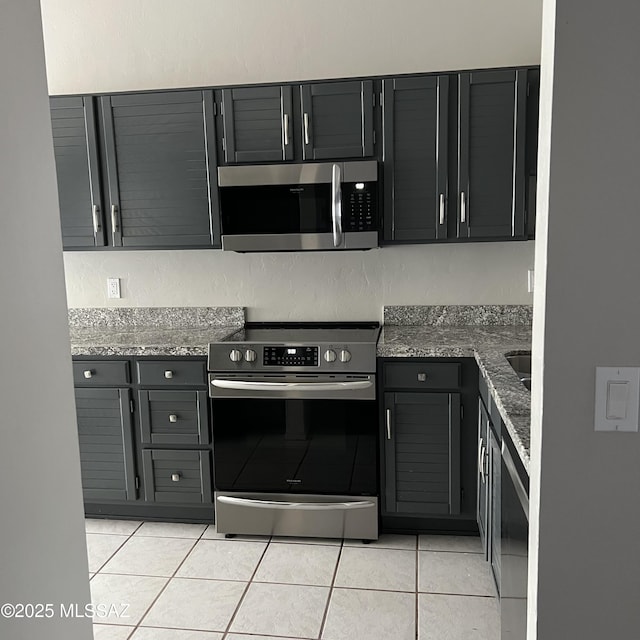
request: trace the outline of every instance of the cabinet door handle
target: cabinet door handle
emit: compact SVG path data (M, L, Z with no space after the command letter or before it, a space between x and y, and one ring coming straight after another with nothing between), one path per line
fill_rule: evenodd
M167 379L172 379L173 377L173 371L169 370L165 370L164 373L164 377Z
M391 409L386 409L386 423L387 439L390 440L392 439L391 428Z
M460 195L460 221L463 225L466 221L466 198L465 193L463 190Z
M181 475L178 473L173 473L171 476L172 483L173 482L179 482L181 478Z
M485 469L485 448L482 438L479 443L478 462L478 468L479 474L483 483L485 482L485 476L486 478Z
M116 235L119 231L118 216L118 209L117 205L113 204L112 203L111 210L112 236L114 246L116 242Z
M444 193L440 193L439 208L439 225L443 225L445 221L445 200Z
M93 370L85 370L83 373L84 377L87 379L88 379L92 378L93 374Z
M289 115L285 113L283 116L283 120L284 140L284 145L287 146L289 145Z
M99 219L100 209L98 204L94 204L92 208L92 219L93 223L94 235L97 235L100 230L100 217Z
M305 112L303 116L304 128L304 133L305 145L309 145L309 118L308 113Z
M175 414L170 414L169 417L169 422L172 423L176 423L178 419L177 415Z

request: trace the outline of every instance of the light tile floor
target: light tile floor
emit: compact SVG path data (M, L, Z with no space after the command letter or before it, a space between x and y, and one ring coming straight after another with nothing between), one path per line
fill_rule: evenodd
M482 555L478 537L382 535L378 541L367 546L353 540L292 539L249 536L226 539L209 525L87 519L86 524L92 600L110 615L94 618L94 637L99 640L499 640L499 607L489 567ZM126 617L118 617L127 604Z

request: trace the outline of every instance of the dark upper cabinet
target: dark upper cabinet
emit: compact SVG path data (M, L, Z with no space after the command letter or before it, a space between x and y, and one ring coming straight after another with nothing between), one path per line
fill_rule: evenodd
M63 236L66 248L88 248L94 246L149 248L187 247L208 247L219 245L216 181L215 176L216 154L212 91L178 91L117 95L98 98L84 97L51 99ZM70 100L76 111L68 114L76 126L65 127L66 109L60 107ZM75 140L75 144L65 142L65 128L71 129L67 138ZM80 142L83 126L85 139L83 148Z
M459 74L458 111L458 160L457 219L456 230L458 238L489 239L525 238L525 158L527 83L527 69L476 72Z
M90 97L74 96L50 98L50 102L54 150L57 173L59 202L62 228L63 248L87 248L105 245L105 237L103 219L103 203L97 147L97 134L94 102Z
M385 212L384 235L387 240L415 242L447 238L447 221L446 216L448 173L448 112L449 76L424 76L418 77L388 79L383 82L383 101Z
M374 80L360 81L345 81L275 86L259 86L223 89L216 93L219 99L222 138L221 145L224 164L293 161L314 161L336 159L373 157L374 153Z
M303 160L319 160L337 158L356 158L372 156L374 152L373 135L373 80L309 84L301 85L301 100L303 147Z
M294 159L292 93L292 86L268 86L224 89L221 92L221 111L223 123L224 159L226 163L254 163L290 160Z

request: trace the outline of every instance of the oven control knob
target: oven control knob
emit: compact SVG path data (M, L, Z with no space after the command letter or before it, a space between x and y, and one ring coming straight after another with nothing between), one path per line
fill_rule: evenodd
M335 361L337 356L336 355L335 351L331 349L329 349L325 351L324 356L324 360L327 362L333 362Z
M243 356L241 351L237 349L234 349L230 352L229 357L232 362L239 362L242 360Z
M350 361L352 356L351 357L351 353L347 350L341 350L340 355L340 360L342 363L346 363Z
M245 352L244 356L246 361L249 362L254 362L256 359L257 355L255 351L251 349L247 349Z

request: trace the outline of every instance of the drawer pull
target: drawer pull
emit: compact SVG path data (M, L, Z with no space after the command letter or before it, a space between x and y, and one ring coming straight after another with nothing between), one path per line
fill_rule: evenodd
M427 379L427 374L425 373L418 373L417 376L417 380L421 382L425 382Z
M387 439L390 440L392 439L391 426L391 409L387 409L386 412L386 425Z
M172 423L176 423L178 419L177 415L175 414L170 414L169 417L169 422Z
M93 370L85 370L83 373L84 377L87 379L93 378L92 377L94 373Z
M174 482L179 482L181 478L181 474L179 473L173 473L171 476L171 480Z
M164 373L164 377L167 379L172 379L173 377L174 372L171 370L165 370Z

